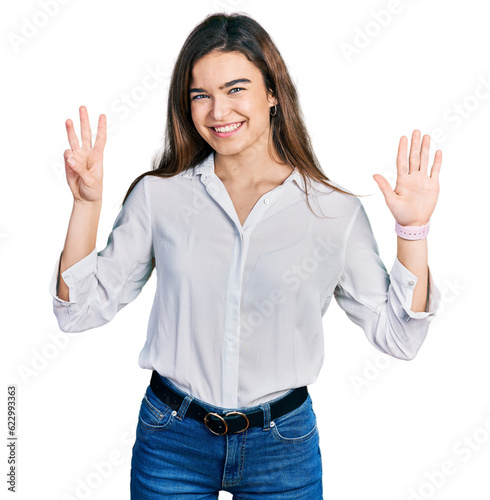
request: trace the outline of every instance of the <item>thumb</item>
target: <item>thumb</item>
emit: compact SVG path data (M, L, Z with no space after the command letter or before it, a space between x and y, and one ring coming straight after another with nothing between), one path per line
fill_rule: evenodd
M396 196L395 192L391 187L389 183L382 175L378 174L374 174L372 177L376 182L382 193L388 206L392 206L394 200L395 200Z

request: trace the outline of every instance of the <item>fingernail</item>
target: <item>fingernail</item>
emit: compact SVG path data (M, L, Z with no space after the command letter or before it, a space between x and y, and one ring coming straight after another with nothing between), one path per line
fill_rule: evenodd
M76 164L76 160L72 157L69 157L67 160L68 163L72 166L74 166Z

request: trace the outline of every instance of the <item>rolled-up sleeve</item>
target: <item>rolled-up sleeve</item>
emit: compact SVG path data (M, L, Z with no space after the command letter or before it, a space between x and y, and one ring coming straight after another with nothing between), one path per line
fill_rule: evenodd
M58 279L61 254L56 261L49 286L49 292L53 298L53 310L61 330L68 332L79 332L103 325L111 320L119 310L135 299L150 276L153 269L153 252L150 207L146 175L135 186L123 205L114 223L105 248L99 252L95 249L85 257L64 271L61 275L69 289L69 302L58 297Z
M413 292L418 279L396 258L389 275L380 257L378 246L374 237L371 226L364 208L358 199L358 205L347 230L343 271L334 293L337 302L351 320L363 329L368 339L378 350L399 359L410 360L416 356L427 335L430 322L436 314L441 300L441 294L434 281L429 267L428 294L425 311L415 312L411 310Z

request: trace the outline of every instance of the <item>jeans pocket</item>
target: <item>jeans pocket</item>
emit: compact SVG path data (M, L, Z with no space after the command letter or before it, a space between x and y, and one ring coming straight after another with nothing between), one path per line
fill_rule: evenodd
M275 420L271 430L273 435L278 441L289 443L298 443L308 441L318 434L316 416L313 410L311 399L309 395L302 405L293 411Z
M177 413L172 408L161 401L153 392L150 387L148 387L141 403L139 414L139 423L146 429L154 431L159 431L167 429L171 426Z

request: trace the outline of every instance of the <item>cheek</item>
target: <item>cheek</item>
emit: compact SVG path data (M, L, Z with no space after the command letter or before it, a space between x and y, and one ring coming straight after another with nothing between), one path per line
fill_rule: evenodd
M202 105L201 107L197 106L192 106L191 104L191 118L193 122L196 129L200 132L202 131L205 126L204 123L205 117L205 113L203 112Z
M203 126L204 116L203 110L203 106L199 106L194 104L191 104L191 117L195 127L198 128Z
M259 104L254 105L256 106L251 106L248 112L248 116L253 118L252 122L254 128L258 131L262 131L270 126L270 120L269 116L270 112L267 105Z
M245 114L251 118L254 118L259 121L263 121L266 109L267 109L261 99L255 98L256 99L251 99L246 102L241 103L241 111Z

